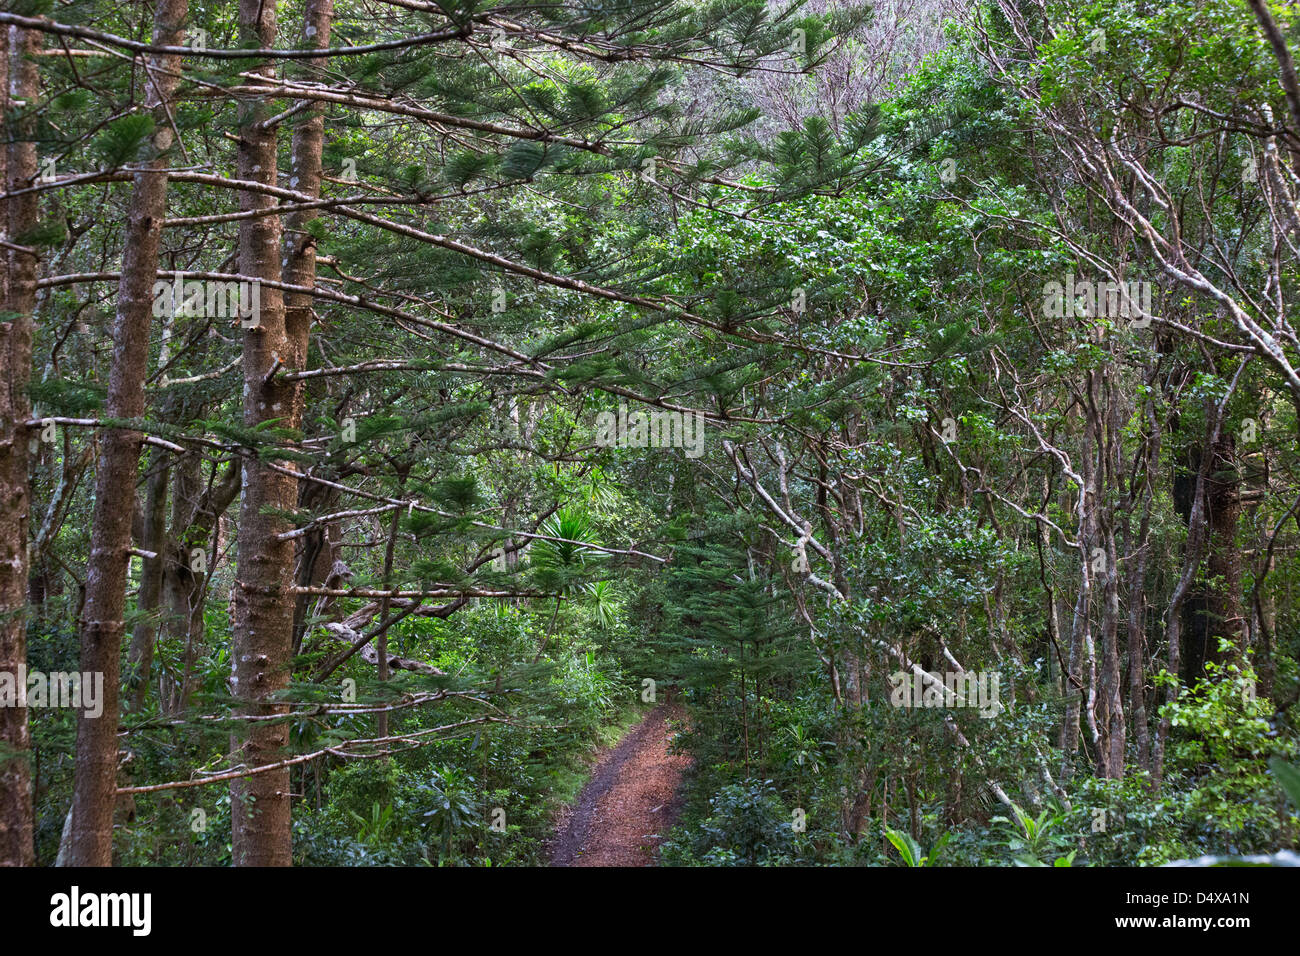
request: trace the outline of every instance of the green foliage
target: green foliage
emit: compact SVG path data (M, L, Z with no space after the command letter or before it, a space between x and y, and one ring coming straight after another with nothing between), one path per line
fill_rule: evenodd
M453 841L457 834L473 821L475 808L474 803L473 778L459 768L445 767L434 772L428 788L433 798L433 804L424 814L435 837L440 838L446 858L452 859Z
M154 132L154 120L146 114L131 114L115 121L106 127L91 143L91 150L99 159L105 169L116 169L135 159Z
M1287 763L1278 757L1274 757L1269 760L1269 765L1294 806L1300 810L1300 768L1293 764Z
M450 0L396 19L339 2L333 44L363 46L456 27L440 41L339 58L324 72L296 59L281 72L335 90L324 113L222 92L247 81L248 62L184 56L185 83L156 119L131 57L42 56L40 94L9 117L71 181L37 188L38 214L9 243L41 253L30 390L34 415L104 419L31 444L29 664L59 670L76 661L103 434L126 425L180 447L150 448L117 513L143 515L162 484L160 566L136 532L124 620L155 653L142 705L123 716L124 777L153 783L227 769L238 728L229 681L238 594L294 584L287 707L293 768L295 862L322 865L533 865L543 862L556 807L582 786L591 752L640 714L636 691L648 677L687 711L673 741L693 760L663 860L674 865L1157 865L1179 860L1287 861L1300 833L1298 606L1296 405L1294 336L1275 324L1294 312L1295 268L1275 230L1291 213L1287 170L1252 166L1295 133L1274 54L1238 0L1066 3L992 2L974 24L906 19L878 57L865 3L826 11L737 0L508 5ZM158 271L246 272L235 242L251 193L188 172L236 178L241 121L275 119L285 189L302 189L291 133L318 114L324 130L321 203L304 208L278 191L286 253L314 246L316 272L302 376L283 354L262 385L292 385L305 410L259 408L243 350L259 336L229 316L156 316L148 331L143 412L104 420L106 388L122 370L110 336L130 196L129 175L77 178L148 160L175 127ZM118 863L227 865L231 800L217 787L142 794L114 832ZM1047 282L1104 269L1156 284L1157 328L1130 328L1113 316L1044 315ZM52 863L71 792L76 720L54 709L33 714L39 858ZM702 447L607 447L593 418L618 406L701 413ZM891 671L996 673L997 711L896 704ZM139 38L136 11L99 0L16 0L10 7ZM289 497L251 511L218 490L237 471L280 475ZM1207 501L1229 488L1235 526L1191 527L1196 470L1209 454ZM222 46L239 43L236 5L220 0L197 12ZM250 513L282 528L279 547L240 556ZM1169 247L1208 251L1190 261L1205 283L1167 268ZM371 661L381 630L397 665L384 681ZM1264 350L1226 299L1237 303L1277 343ZM1179 623L1185 675L1162 674ZM1170 601L1198 547L1182 611ZM165 597L150 603L146 585L161 565ZM1214 406L1237 383L1214 443ZM391 749L373 744L383 706ZM1291 45L1295 18L1273 3ZM1117 757L1101 741L1124 724Z
M1254 695L1258 676L1249 665L1206 663L1207 678L1184 692L1163 711L1178 732L1170 749L1170 770L1180 775L1186 787L1179 810L1195 838L1194 847L1211 848L1208 833L1228 834L1229 848L1237 852L1258 852L1275 846L1278 840L1294 839L1298 819L1278 819L1281 800L1277 784L1286 778L1268 774L1269 761L1294 756L1296 745L1271 735L1266 717L1274 712L1270 702Z
M1058 828L1064 816L1060 811L1049 808L1042 810L1037 817L1033 817L1013 802L1011 808L1015 821L1002 816L994 816L990 821L1001 826L1002 837L997 842L1001 845L1006 846L1017 862L1029 865L1048 865L1042 861L1054 857L1056 852L1062 849L1063 837ZM1057 865L1054 859L1051 865Z
M709 812L690 835L688 844L673 842L665 845L662 852L666 863L718 866L773 865L789 862L795 846L790 813L786 812L771 781L728 785L708 800Z
M886 827L884 832L886 837L898 852L905 866L910 867L921 867L937 865L936 861L943 848L951 838L951 834L945 834L937 841L929 853L924 853L918 842L909 834L905 832Z

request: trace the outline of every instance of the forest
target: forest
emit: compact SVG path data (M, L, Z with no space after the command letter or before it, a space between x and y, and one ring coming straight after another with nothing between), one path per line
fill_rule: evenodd
M1288 309L1300 298L1300 8L1276 0L0 0L0 867L1132 867L1300 864L1300 339Z

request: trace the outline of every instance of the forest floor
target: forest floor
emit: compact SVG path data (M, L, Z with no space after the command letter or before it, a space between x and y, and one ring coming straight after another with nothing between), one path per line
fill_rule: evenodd
M686 755L670 754L668 720L682 718L681 705L665 702L650 712L619 743L599 757L588 782L573 805L562 811L551 846L551 866L653 866L657 848L671 826L680 807L677 785L690 760Z

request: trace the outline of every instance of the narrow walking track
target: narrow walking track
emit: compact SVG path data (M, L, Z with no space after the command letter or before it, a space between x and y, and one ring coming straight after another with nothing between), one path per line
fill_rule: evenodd
M677 810L676 795L682 773L689 764L688 756L668 753L669 741L668 718L681 718L681 707L667 702L656 707L611 750L602 756L574 806L562 817L551 845L551 866L648 866L654 863L656 850L671 824Z

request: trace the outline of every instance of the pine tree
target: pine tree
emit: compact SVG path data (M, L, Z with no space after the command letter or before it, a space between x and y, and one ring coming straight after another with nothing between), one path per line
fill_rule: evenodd
M111 866L113 817L117 783L120 660L125 629L126 590L133 509L122 506L121 489L134 487L143 435L132 428L107 429L96 475L95 500L85 602L81 628L81 671L102 674L105 690L102 714L81 717L78 722L77 779L71 816L72 866ZM143 417L156 274L167 203L167 167L174 135L169 123L170 100L179 81L180 56L172 54L151 54L147 70L149 86L139 123L116 128L127 142L114 152L124 160L132 147L142 152L137 136L153 133L133 177L133 189L127 205L122 261L112 339L113 347L105 414L111 418L131 420ZM164 0L155 7L153 41L156 46L175 46L181 42L188 0Z
M0 106L6 119L6 139L4 166L6 238L0 321L0 470L0 674L17 675L26 663L26 621L29 494L28 481L28 420L31 408L27 387L31 374L38 252L31 244L38 224L38 203L33 189L38 173L34 102L39 90L39 75L32 53L44 44L41 33L4 25L0 56L4 80ZM33 862L33 832L29 727L26 707L0 707L0 865L24 865Z

